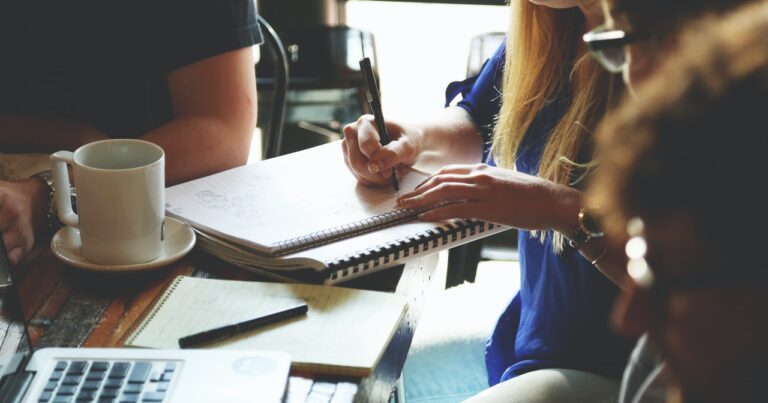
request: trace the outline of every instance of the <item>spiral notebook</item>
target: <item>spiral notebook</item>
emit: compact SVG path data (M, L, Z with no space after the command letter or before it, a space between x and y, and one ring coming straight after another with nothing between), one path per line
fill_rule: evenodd
M199 247L231 263L282 280L292 280L289 272L303 269L311 272L309 276L321 282L336 283L403 263L413 257L466 243L508 229L495 224L472 220L461 220L438 222L421 222L415 218L421 211L398 208L396 204L397 193L390 187L371 187L360 185L345 165L339 141L240 167L170 187L166 191L167 214L186 222L197 231ZM409 167L400 173L400 193L408 192L429 176L425 173Z
M255 317L279 310L304 300L309 307L307 314L244 333L229 339L205 345L206 349L246 350L251 349L270 349L288 352L294 369L326 374L364 377L370 374L380 360L388 344L400 324L407 309L405 297L390 293L317 285L293 284L224 280L178 276L148 309L127 336L124 346L170 349L178 348L178 339L186 335Z

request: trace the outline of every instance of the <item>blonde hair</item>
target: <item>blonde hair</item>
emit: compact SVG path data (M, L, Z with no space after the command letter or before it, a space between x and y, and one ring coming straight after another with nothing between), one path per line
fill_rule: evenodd
M579 46L585 26L584 16L578 8L560 10L534 5L527 1L518 1L512 8L511 24L508 36L501 109L495 129L492 150L495 161L502 167L514 168L521 142L537 115L547 103L561 101L558 97L570 97L563 116L555 126L544 148L538 169L538 176L559 184L574 185L583 177L581 168L588 168L592 159L592 132L609 108L618 102L621 78L610 75ZM556 232L553 236L554 251L558 253L563 250L564 236ZM547 232L541 231L538 235L543 243Z

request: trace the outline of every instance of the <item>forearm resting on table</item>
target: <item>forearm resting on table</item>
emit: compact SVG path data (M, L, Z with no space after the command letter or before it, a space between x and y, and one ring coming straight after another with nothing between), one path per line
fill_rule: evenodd
M0 146L3 153L50 153L61 150L73 150L86 143L107 138L105 134L87 125L59 119L22 116L6 116L0 116Z
M466 111L458 107L449 107L442 110L435 115L430 117L429 123L416 124L422 131L422 152L416 164L437 168L451 164L468 164L482 162L483 148L482 139L477 128Z
M213 173L246 163L251 139L256 123L256 88L253 70L253 54L250 46L209 57L179 68L169 73L168 80L174 116L171 121L144 134L139 138L159 144L166 152L166 181L168 185ZM0 147L5 152L54 152L58 150L73 150L86 143L108 137L85 125L63 121L13 116L0 116Z
M177 118L139 138L159 144L166 152L166 180L169 185L241 165L246 162L253 129L239 128L218 117L193 116ZM74 150L81 146L90 142L110 138L104 134L86 125L53 119L18 116L0 116L0 146L5 153L51 153L61 150Z

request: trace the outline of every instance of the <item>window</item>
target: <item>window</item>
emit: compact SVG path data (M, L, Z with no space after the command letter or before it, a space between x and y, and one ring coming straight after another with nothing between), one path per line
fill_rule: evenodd
M347 25L370 32L374 35L378 60L382 101L385 117L411 121L418 120L427 112L442 108L444 101L444 91L447 83L465 78L472 38L490 32L507 32L510 11L506 6L436 4L407 2L363 1L347 1L346 6Z

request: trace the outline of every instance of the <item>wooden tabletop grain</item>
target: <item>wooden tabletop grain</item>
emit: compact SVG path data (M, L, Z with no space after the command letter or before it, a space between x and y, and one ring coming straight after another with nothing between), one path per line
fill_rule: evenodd
M270 281L196 250L168 267L141 273L103 273L86 271L69 267L55 258L47 247L37 247L27 261L14 270L25 317L28 321L31 341L36 348L51 347L121 347L123 339L145 310L177 275L259 281ZM291 402L317 401L340 402L388 402L401 372L417 324L430 282L437 264L437 255L431 255L410 261L405 265L369 275L342 285L348 287L394 292L406 296L408 300L408 311L373 374L364 379L329 377L292 371L286 401ZM22 339L23 326L4 317L0 317L0 354L17 350Z

